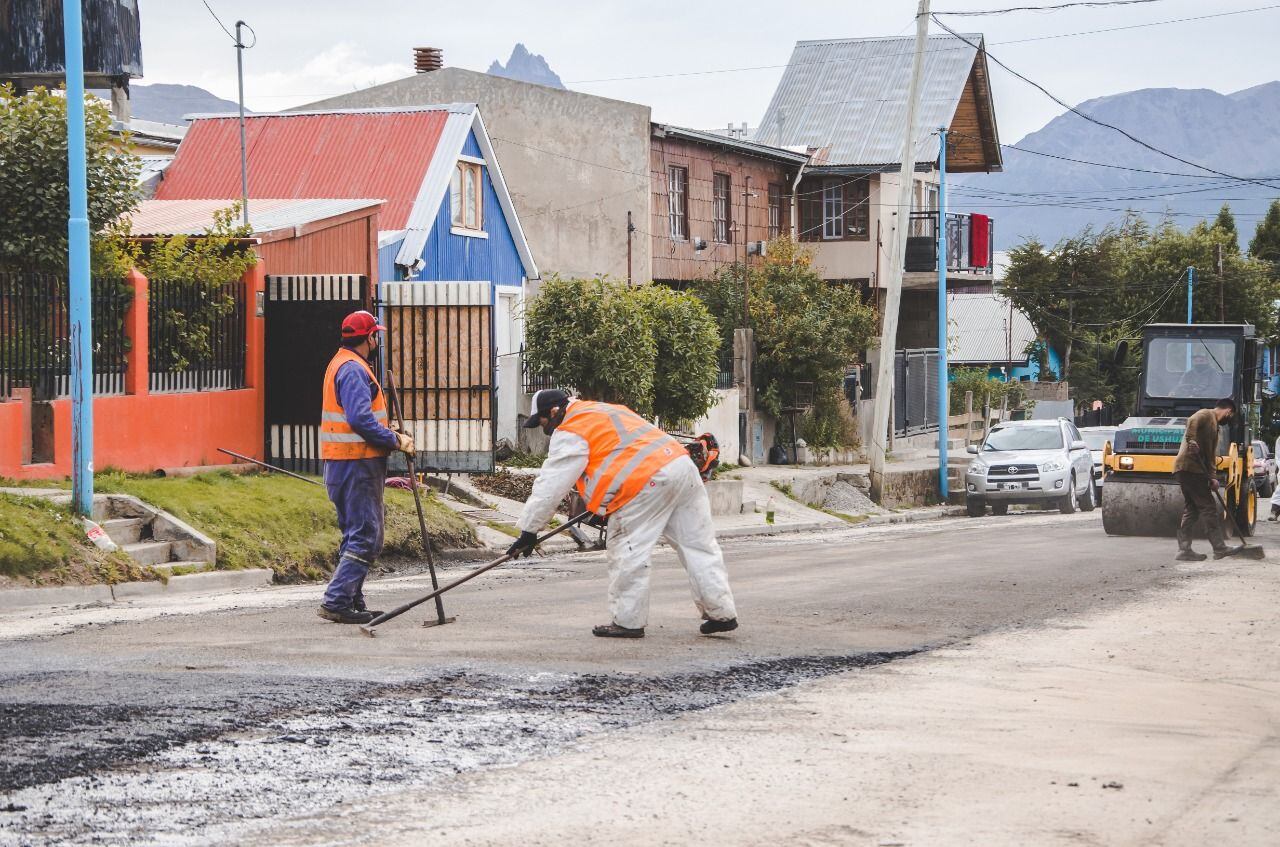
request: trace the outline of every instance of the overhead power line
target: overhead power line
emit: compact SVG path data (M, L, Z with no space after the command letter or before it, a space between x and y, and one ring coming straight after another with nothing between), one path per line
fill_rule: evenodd
M1277 185L1235 175L1199 164L1158 147L1119 127L1088 115L1051 92L1047 88L1008 66L988 50L985 55L993 62L1012 75L1035 88L1059 105L1074 114L1089 122L1120 134L1142 147L1179 162L1219 176L1260 185L1274 190L1280 189ZM935 15L931 15L932 20L952 36L977 49L981 49L979 45L967 39L945 24Z
M1022 6L991 10L965 11L941 11L933 13L956 17L974 17L995 16L1018 12L1051 12L1080 7L1087 7L1092 8L1143 5L1159 2L1165 2L1165 0L1090 0L1092 1L1071 2L1047 6Z

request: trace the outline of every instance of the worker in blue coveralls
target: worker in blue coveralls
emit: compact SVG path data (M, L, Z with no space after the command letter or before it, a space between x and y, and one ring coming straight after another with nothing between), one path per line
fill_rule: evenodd
M370 363L380 343L379 333L385 329L368 311L357 311L346 317L341 326L341 346L329 364L324 377L320 446L327 492L337 511L338 524L342 534L339 562L327 588L318 615L330 621L351 624L366 624L381 613L366 608L362 587L369 570L382 550L384 537L384 512L383 497L389 452L396 449L411 454L415 448L412 438L388 427L387 400Z

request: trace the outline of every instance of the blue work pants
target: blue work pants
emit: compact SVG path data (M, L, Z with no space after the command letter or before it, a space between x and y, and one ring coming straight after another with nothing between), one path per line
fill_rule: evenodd
M323 605L334 610L350 609L358 604L363 607L363 583L369 570L381 553L384 541L384 489L387 470L387 459L383 457L351 460L329 460L324 463L324 479L329 497L336 507L338 524L342 534L338 563L324 596Z

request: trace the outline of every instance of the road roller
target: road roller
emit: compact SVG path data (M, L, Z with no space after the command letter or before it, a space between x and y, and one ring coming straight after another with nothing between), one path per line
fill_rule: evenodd
M1238 412L1228 424L1220 427L1216 469L1226 504L1243 534L1253 535L1257 518L1257 492L1253 475L1252 426L1259 397L1259 349L1253 326L1245 324L1151 324L1142 331L1142 364L1134 415L1126 419L1104 449L1103 526L1108 535L1175 536L1184 502L1172 470L1190 415L1228 396L1235 400Z

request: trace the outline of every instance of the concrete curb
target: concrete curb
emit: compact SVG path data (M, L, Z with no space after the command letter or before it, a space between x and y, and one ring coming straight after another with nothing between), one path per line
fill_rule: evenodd
M63 586L43 588L17 589L0 591L0 612L35 607L94 604L110 605L123 600L185 593L218 592L270 586L275 576L269 568L231 571L209 571L172 577L167 582L153 581L127 582L114 585Z

